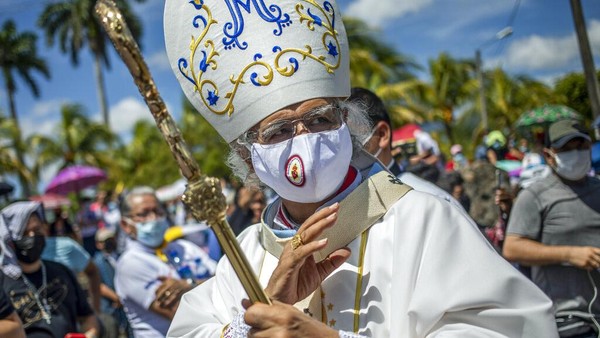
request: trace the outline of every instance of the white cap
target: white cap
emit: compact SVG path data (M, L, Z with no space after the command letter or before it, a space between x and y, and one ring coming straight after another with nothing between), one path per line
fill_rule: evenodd
M164 19L165 41L170 64L187 98L228 143L233 141L251 127L274 112L292 104L319 97L346 97L350 95L349 63L348 43L340 12L334 0L302 0L288 1L259 0L242 2L234 1L206 1L200 0L184 1L166 0Z

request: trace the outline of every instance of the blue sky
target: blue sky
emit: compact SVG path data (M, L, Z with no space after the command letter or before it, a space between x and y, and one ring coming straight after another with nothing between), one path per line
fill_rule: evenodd
M473 58L476 49L494 39L496 33L506 27L515 7L515 0L338 0L343 14L360 18L377 30L383 40L424 66L441 52L447 52L457 58ZM582 70L569 0L521 0L512 24L513 33L510 37L494 43L483 49L482 55L486 68L498 65L511 74L525 74L550 84L554 79L569 72ZM47 47L42 33L34 24L47 1L23 0L0 0L0 24L10 18L16 21L18 30L36 30L39 34L39 53L47 60L52 76L49 81L38 76L41 95L37 100L19 79L16 103L21 125L26 135L34 132L52 134L60 115L59 108L63 102L74 102L84 105L90 117L100 120L91 56L88 51L83 50L78 68L73 68L68 57L60 53L57 47ZM135 4L135 10L144 23L143 52L162 95L174 115L178 116L181 108L182 94L168 63L164 47L162 19L164 2L160 0L149 0L144 4ZM111 49L111 70L105 73L112 128L126 139L134 122L141 118L152 119L126 69ZM581 0L597 71L600 66L600 5L597 0ZM8 115L8 103L3 80L0 87L0 112ZM425 71L419 76L426 78ZM53 176L53 171L44 175Z

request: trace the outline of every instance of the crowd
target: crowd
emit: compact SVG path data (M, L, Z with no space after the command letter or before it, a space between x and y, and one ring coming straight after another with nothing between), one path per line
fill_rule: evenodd
M178 195L164 199L150 187L131 187L118 194L98 190L94 200L80 201L80 209L72 215L67 209L45 210L41 202L15 201L0 211L0 336L18 337L356 337L595 337L599 336L597 288L600 282L600 180L595 176L600 170L600 120L594 121L595 141L577 121L561 120L548 125L544 140L515 140L498 130L487 133L473 155L463 153L463 145L452 144L447 160L433 136L417 127L410 142L395 144L392 134L394 127L382 100L369 90L349 87L348 46L336 2L310 3L315 13L303 14L304 7L270 6L279 18L248 14L246 34L217 41L226 44L220 66L213 60L199 65L204 73L212 63L215 79L208 91L198 87L197 79L185 72L190 51L189 37L199 24L191 10L211 8L210 21L201 17L209 37L211 24L226 31L231 6L166 2L165 29L169 59L177 60L176 74L189 100L231 146L228 163L242 185L221 180L228 206L225 214L250 265L273 304L250 303L228 257L224 258L214 235L205 225L193 219ZM245 66L248 57L272 73L266 76L253 73L240 96L220 94L216 88L234 83L231 73ZM291 67L269 67L266 60L301 51L302 61L287 57ZM222 114L219 94L230 100L230 114ZM517 162L519 167L505 168L507 161ZM265 55L265 45L273 54Z

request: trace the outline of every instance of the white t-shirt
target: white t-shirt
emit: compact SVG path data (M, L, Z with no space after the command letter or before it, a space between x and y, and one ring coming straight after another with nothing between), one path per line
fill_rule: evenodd
M118 260L115 275L115 288L118 296L124 306L127 316L136 338L141 338L165 337L170 324L168 319L151 310L150 307L156 296L155 292L161 283L159 277L163 276L177 279L181 279L174 267L164 262L155 255L155 250L147 247L136 241L130 239L127 244L127 249ZM189 265L195 273L207 269L210 275L213 275L216 269L216 262L210 258L206 252L191 242L184 240L177 240L170 243L163 251L167 253L175 250L184 263Z

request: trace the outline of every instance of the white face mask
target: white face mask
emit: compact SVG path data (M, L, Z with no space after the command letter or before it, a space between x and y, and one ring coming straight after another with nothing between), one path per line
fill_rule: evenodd
M339 189L344 179L350 164L352 153L352 143L350 133L345 123L338 129L324 132L303 134L279 143L268 145L254 143L251 148L251 154L254 170L261 181L270 187L280 196L284 199L300 203L310 203L323 201Z
M370 141L377 129L378 128L373 128L373 129L370 133L362 142L362 144L363 148L364 148L366 144ZM371 154L373 157L378 158L382 151L382 150L383 149L378 147L378 149L375 154ZM366 151L366 148L365 149Z
M591 155L589 150L573 150L564 152L552 154L555 160L556 164L554 168L557 174L565 179L574 181L582 179L591 170Z

